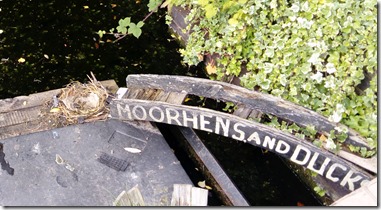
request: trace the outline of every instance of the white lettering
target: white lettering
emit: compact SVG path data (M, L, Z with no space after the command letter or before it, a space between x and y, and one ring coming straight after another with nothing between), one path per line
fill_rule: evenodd
M137 105L132 108L132 113L135 119L140 120L146 120L147 116L146 110L141 106L139 105ZM140 112L143 115L139 117L138 115L139 113L138 111L137 113L137 109L138 109L142 110Z
M204 118L209 116L205 116L201 114L200 117L200 129L204 131L211 132L213 132L213 130L205 127L205 125L211 124L210 123L210 121L204 120L206 119Z
M230 124L230 120L228 119L225 120L225 124L222 118L217 116L216 117L216 125L215 130L217 134L221 134L220 131L220 127L222 127L223 133L224 136L228 137L229 128Z
M369 180L364 179L363 181L362 179L362 183L361 181L360 186L365 186L368 182L369 184Z
M257 132L255 132L251 134L247 140L247 141L251 142L250 141L254 140L258 146L259 144L260 146L261 142L259 136Z
M309 151L306 147L299 145L297 145L296 149L295 149L293 154L290 159L290 160L298 164L303 166L304 165L308 162L309 159L311 154L310 149ZM305 153L304 159L300 160L298 160L298 157L301 150L303 150Z
M351 176L354 174L352 170L349 170L345 177L344 178L341 182L340 185L344 187L347 183L348 185L349 190L353 191L354 189L354 182L358 182L362 178L364 177L357 175L356 177L352 178Z
M324 172L327 166L330 161L330 159L329 158L325 158L324 162L323 163L318 170L314 168L316 161L319 155L320 154L315 152L308 165L307 168L321 175L323 175Z
M276 152L281 154L285 154L289 152L290 148L290 145L282 140L279 140L275 149ZM283 150L282 147L282 146L284 146Z
M115 105L117 106L117 109L119 118L123 118L122 119L124 118L123 113L127 113L127 115L128 119L132 120L131 113L129 106L126 103L125 108L121 107L123 106L119 104Z
M163 122L164 120L164 112L158 107L152 107L149 109L149 113L150 119L151 117L154 121L159 122ZM156 110L160 113L160 117L158 118L155 117L153 113L154 110Z
M172 120L176 122L178 126L179 125L182 126L182 125L178 118L179 118L179 112L177 110L170 108L166 108L167 123L170 124L172 124ZM171 110L173 114L174 113L173 117L171 114Z
M197 120L198 122L197 115L192 115L192 117L190 118L188 118L187 113L184 109L183 111L183 123L185 127L190 127L192 126L188 126L188 122L192 122L193 126L194 129L198 129L198 125Z
M269 136L265 136L263 143L263 147L266 147L264 148L268 147L268 149L273 150L273 147L274 149L276 139L274 138L271 139Z
M348 170L347 169L346 167L341 165L342 164L335 163L333 164L332 164L330 168L328 170L326 176L326 178L334 182L340 181L339 180L339 178L335 177L332 176L333 173L337 167L341 168L344 171Z
M233 134L232 137L237 140L243 141L245 137L245 133L240 129L238 128L239 126L243 127L247 127L246 126L240 123L236 123L233 128L235 132L236 131L239 135L240 136L235 136L237 135Z

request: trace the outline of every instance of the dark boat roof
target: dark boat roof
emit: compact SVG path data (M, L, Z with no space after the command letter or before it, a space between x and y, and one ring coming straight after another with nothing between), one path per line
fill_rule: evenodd
M170 205L173 184L193 184L159 131L148 123L139 124L135 122L124 122L116 120L107 120L91 123L79 124L6 139L0 141L3 145L3 159L7 162L8 171L13 171L13 176L5 170L0 170L0 204L5 207L14 205L21 206L68 206L99 206L112 205L117 196L123 191L138 186L146 204L151 206Z

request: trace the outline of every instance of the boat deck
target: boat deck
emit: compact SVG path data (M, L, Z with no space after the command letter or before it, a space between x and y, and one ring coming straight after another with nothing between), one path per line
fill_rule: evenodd
M133 196L140 198L136 205L158 206L181 205L191 205L191 200L182 203L183 194L190 195L193 189L201 189L204 198L200 199L206 204L207 190L195 187L154 122L175 125L171 132L184 139L183 147L213 187L224 205L245 206L250 205L195 133L193 129L199 129L220 134L270 150L304 167L318 171L321 176L313 178L316 183L323 184L335 201L330 205L339 206L377 206L377 155L369 160L347 152L342 152L337 155L318 148L309 142L298 139L291 135L246 119L259 117L264 112L302 124L308 120L324 129L332 125L324 117L285 101L262 94L222 83L187 77L148 75L128 75L127 80L127 88L118 88L114 81L103 81L103 86L117 96L109 104L110 114L107 120L98 120L57 128L48 121L41 118L40 112L46 102L61 90L54 90L0 101L0 205L14 206L103 206L116 205L115 199L123 200L121 195L126 192L139 192ZM218 100L234 102L238 108L230 114L204 108L187 106L183 104L186 97L193 94ZM355 132L350 131L349 143L366 146ZM359 176L364 181L371 181L365 186L361 187L355 176ZM316 162L318 156L326 158ZM262 138L266 143L260 144ZM337 167L345 170L339 171Z
M2 141L4 158L13 170L11 175L4 170L0 170L0 205L5 206L111 206L119 194L137 186L142 196L146 206L170 206L173 188L175 184L193 184L161 134L156 127L134 122L123 122L115 120L106 120L108 121L81 124L10 138Z

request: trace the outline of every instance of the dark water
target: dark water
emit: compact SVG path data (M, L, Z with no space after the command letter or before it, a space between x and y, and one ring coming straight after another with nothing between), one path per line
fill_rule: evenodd
M2 0L0 4L0 30L4 30L0 37L0 56L2 60L0 64L0 98L14 97L18 95L44 91L44 90L60 88L74 80L84 82L87 78L86 76L91 70L99 80L114 79L119 86L125 86L125 79L128 74L135 73L178 74L186 75L189 69L181 64L181 58L177 51L178 45L168 33L168 27L164 24L165 18L162 13L150 16L142 28L143 32L139 40L130 35L116 43L109 43L106 39L115 40L112 35L104 36L102 40L107 43L99 43L99 37L95 32L101 29L106 31L118 25L119 19L129 16L134 23L141 20L148 14L147 1L118 0L114 1L52 0L47 1L29 0ZM25 58L25 63L18 63L19 58Z
M114 79L119 86L126 86L125 79L128 74L137 73L188 75L205 77L199 67L189 68L181 64L181 57L178 52L179 44L169 35L163 11L153 15L144 23L142 36L138 39L130 35L116 43L108 43L106 39L115 40L113 36L106 36L102 39L106 43L100 43L99 37L95 32L116 27L118 20L127 16L132 17L133 23L143 19L147 13L146 1L135 0L97 1L73 0L51 0L47 1L27 0L2 0L0 4L0 28L3 32L0 36L0 99L60 88L73 81L85 82L91 70L99 80ZM299 181L283 164L278 157L272 154L266 154L259 149L252 147L227 139L221 139L213 135L200 132L206 144L216 155L252 205L284 205L295 206L299 202L305 205L319 205L308 190ZM18 62L21 57L26 62Z

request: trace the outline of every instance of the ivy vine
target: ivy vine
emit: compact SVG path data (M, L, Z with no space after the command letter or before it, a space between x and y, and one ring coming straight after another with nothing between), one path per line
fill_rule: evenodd
M377 0L356 1L334 0L196 0L150 0L147 6L150 13L141 21L136 24L128 17L120 20L119 25L108 33L102 29L98 33L101 38L104 34L113 34L118 40L129 34L139 37L145 20L159 8L179 6L189 11L185 19L189 24L184 30L191 32L184 48L179 50L186 64L195 65L203 61L204 55L216 55L216 64L208 62L206 70L211 79L220 80L232 76L239 77L243 87L271 94L311 109L325 116L332 122L344 124L360 133L372 148L377 148L377 11ZM376 151L367 151L362 148L350 147L351 150L367 156L373 155ZM302 138L310 136L311 128L305 128L294 134ZM278 123L277 128L292 132L296 127L289 128ZM334 148L339 148L343 138L339 136ZM165 19L167 24L172 23L172 17L168 14ZM275 125L275 119L269 122ZM328 140L335 137L331 135Z
M203 56L209 54L217 54L215 70L210 75L211 79L221 80L229 76L235 76L240 77L241 85L249 89L254 89L274 95L311 109L325 116L331 121L344 124L360 133L373 148L377 146L377 37L377 2L373 0L356 1L334 0L311 0L305 1L263 0L167 0L170 4L186 8L189 12L185 19L189 23L186 30L191 32L185 47L179 51L188 65L197 65ZM240 72L244 68L248 72Z

